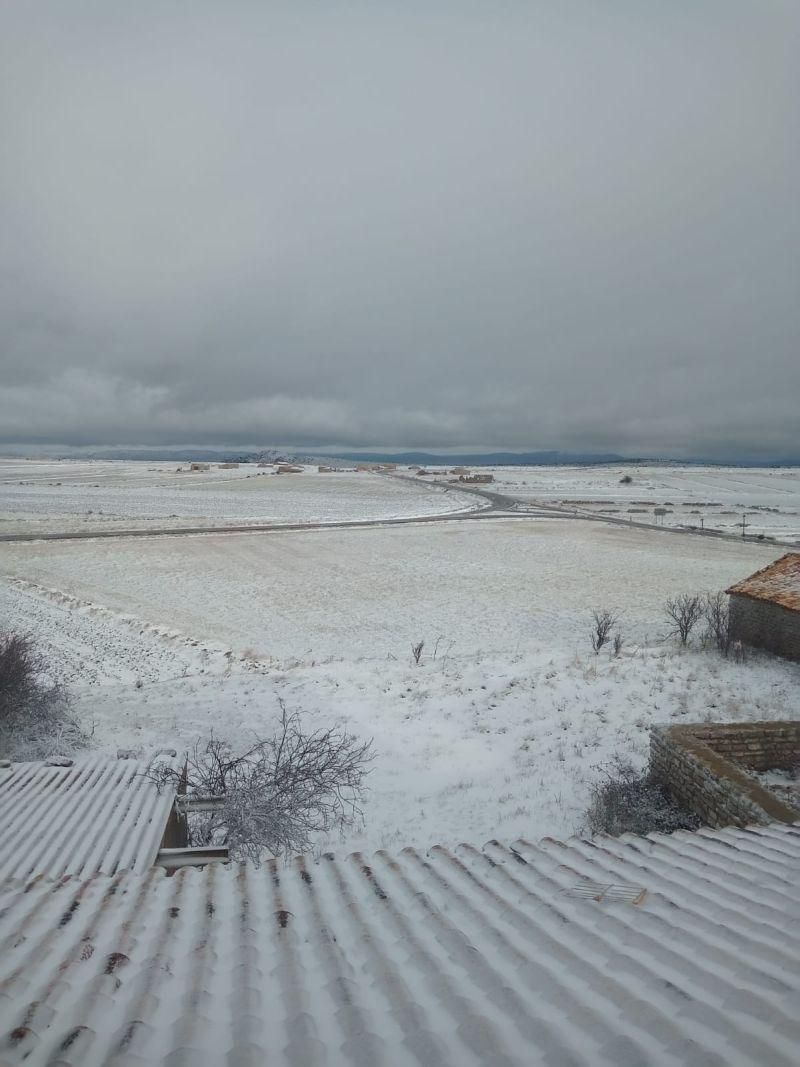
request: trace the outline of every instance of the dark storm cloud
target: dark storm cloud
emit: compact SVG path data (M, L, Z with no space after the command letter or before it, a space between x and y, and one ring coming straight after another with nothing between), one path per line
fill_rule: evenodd
M0 11L0 359L0 438L81 443L213 441L349 445L595 449L679 455L783 455L797 450L800 383L798 292L800 155L796 67L800 10L791 2L438 3L47 3L4 5Z

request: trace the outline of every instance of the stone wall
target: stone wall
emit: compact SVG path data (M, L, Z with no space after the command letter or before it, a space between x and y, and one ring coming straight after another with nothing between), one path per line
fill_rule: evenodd
M723 724L700 724L687 727L693 737L706 743L715 753L748 769L759 771L774 769L789 770L800 764L800 721L782 721L770 722L758 721L754 722Z
M800 821L800 814L747 774L743 766L756 770L793 766L800 756L800 722L705 724L655 727L651 732L650 770L654 778L666 787L681 805L695 812L710 826L717 827L779 821L792 823Z
M786 658L800 661L800 611L793 611L772 602L760 600L747 596L732 593L729 598L730 612L730 639L755 647L761 648Z

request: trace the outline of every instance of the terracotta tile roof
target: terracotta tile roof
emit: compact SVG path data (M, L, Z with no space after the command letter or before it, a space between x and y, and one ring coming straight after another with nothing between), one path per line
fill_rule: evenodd
M70 875L111 874L126 868L146 868L154 862L174 800L172 792L158 793L155 785L141 775L147 764L133 759L116 759L101 756L76 760L69 766L51 766L44 762L16 763L0 768L0 885L7 880L25 881L38 876L54 878Z
M773 602L791 610L800 611L800 553L788 553L779 559L729 588L726 593L748 596L757 599Z
M775 826L630 837L440 848L279 863L180 870L171 878L158 869L0 889L0 1062L4 1065L169 1065L426 1067L512 1065L648 1067L659 1065L795 1067L800 1039L800 897L800 826Z

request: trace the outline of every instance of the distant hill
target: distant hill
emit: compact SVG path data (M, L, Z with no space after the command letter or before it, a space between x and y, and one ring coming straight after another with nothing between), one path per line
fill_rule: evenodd
M769 458L744 454L724 460L699 456L675 458L646 456L633 458L614 453L568 452L549 450L526 452L499 452L449 454L418 451L393 452L332 450L326 448L320 451L267 448L262 449L200 446L126 446L109 447L29 446L14 444L0 447L0 455L10 457L28 456L32 458L120 460L147 462L279 462L326 463L335 460L353 464L362 462L387 463L393 462L401 465L440 466L467 465L474 466L553 465L592 465L603 464L777 468L800 466L800 455L788 455Z
M269 462L304 461L294 454L272 449L265 449L257 451L237 449L189 448L154 447L145 449L133 448L119 448L82 452L78 458L110 460L165 462L189 462L194 461L217 462ZM66 458L76 458L74 455Z
M455 464L475 466L530 465L590 465L602 463L627 463L636 462L614 453L566 453L558 451L539 451L522 453L506 452L484 453L467 453L450 455L422 452L383 453L375 452L346 452L328 453L326 457L352 462L390 462L406 465L414 464L438 466Z
M83 452L78 455L72 454L66 458L164 462L188 462L192 461L225 462L246 462L250 457L250 453L238 450L199 448L165 448L128 449L116 448Z

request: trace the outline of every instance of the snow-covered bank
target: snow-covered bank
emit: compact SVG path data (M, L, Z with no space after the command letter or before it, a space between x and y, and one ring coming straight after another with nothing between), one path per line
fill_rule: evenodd
M624 752L638 764L646 762L649 726L662 722L794 717L800 667L763 657L739 666L712 653L676 651L671 647L631 650L617 660L605 655L529 652L512 655L447 656L415 667L409 662L383 661L341 662L263 672L233 664L228 674L203 674L133 685L90 686L79 690L82 715L95 723L95 744L106 750L157 743L185 747L212 730L241 743L271 730L282 697L290 710L303 710L311 727L337 724L362 737L374 737L377 756L370 775L364 832L350 834L342 846L348 849L485 840L492 838L567 836L580 828L590 785L613 752Z
M326 662L288 659L282 663L243 659L227 649L54 593L46 595L22 583L0 583L0 610L6 625L33 630L73 690L76 708L100 751L166 745L184 748L212 730L238 744L271 731L281 697L290 710L302 710L310 727L337 724L362 737L374 737L377 756L370 775L364 831L351 833L340 847L350 849L522 836L568 835L580 827L591 783L613 752L622 751L641 764L646 759L649 726L658 722L795 717L800 666L755 656L742 666L701 651L680 652L670 642L648 647L626 646L620 658L590 653L587 628L579 645L565 648L557 633L507 652L460 651L448 644L429 642L415 667L408 645L395 643L396 652L363 659L352 654Z

